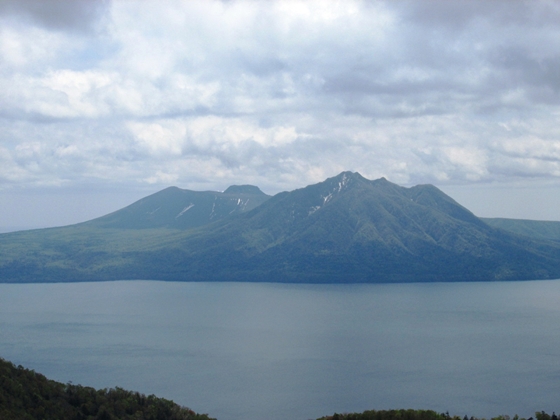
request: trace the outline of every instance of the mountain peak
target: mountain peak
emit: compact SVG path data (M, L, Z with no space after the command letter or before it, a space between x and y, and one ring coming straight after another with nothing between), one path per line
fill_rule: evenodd
M2 235L0 246L0 281L34 281L38 278L50 281L84 280L147 279L202 281L354 282L453 281L543 279L560 277L560 244L523 237L492 228L434 186L424 185L408 188L394 184L383 178L371 181L354 172L343 172L320 183L269 197L252 185L232 186L223 193L210 191L200 192L171 188L158 192L107 216L76 226Z
M323 182L315 185L322 185L329 186L333 189L332 193L339 192L346 189L349 186L358 182L370 182L360 174L357 172L345 171L334 177L328 179Z
M260 190L257 186L249 185L231 185L231 186L227 188L224 192L224 194L246 194L265 195L265 193Z
M371 184L371 183L378 184L396 185L389 181L384 177L379 178L374 180L370 180L361 175L359 172L344 171L338 175L329 179L334 180L341 181L345 180L346 183L350 181L357 181L366 183Z
M333 178L334 179L338 179L343 180L341 179L356 180L368 180L365 178L358 172L345 171L343 172Z

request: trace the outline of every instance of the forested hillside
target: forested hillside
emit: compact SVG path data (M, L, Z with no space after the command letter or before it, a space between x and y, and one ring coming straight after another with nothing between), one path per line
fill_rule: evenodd
M5 420L154 420L214 420L206 414L198 414L188 408L182 407L169 400L151 395L149 396L117 387L112 389L96 389L81 385L65 384L47 379L44 375L4 360L0 358L0 419ZM426 410L400 409L396 410L369 410L362 413L345 413L322 417L316 420L485 420L466 416L462 417ZM555 414L550 415L542 411L535 414L536 420L559 420ZM493 418L490 420L511 420L508 415ZM516 415L512 420L527 420Z
M172 401L156 397L152 395L148 396L119 388L97 390L93 388L79 385L65 384L50 380L40 374L21 366L17 366L0 358L0 420L110 420L114 419L137 420L211 420L206 414L198 414L187 408L179 406Z

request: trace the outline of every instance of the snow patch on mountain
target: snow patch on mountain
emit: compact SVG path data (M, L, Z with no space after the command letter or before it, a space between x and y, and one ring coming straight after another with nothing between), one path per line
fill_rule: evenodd
M325 195L321 195L322 204L315 206L310 207L308 211L308 216L313 214L329 202L334 196L334 195L339 193L346 188L348 184L351 179L347 174L343 174L341 180L333 186L331 191Z
M193 207L194 207L194 204L191 203L190 205L186 207L175 217L176 219L182 216L182 215Z
M338 186L338 192L340 192L343 188L347 186L350 179L346 174L343 174L342 179L339 183Z
M241 207L241 211L242 211L246 208L247 204L249 201L249 199L245 200L238 198L236 203L237 207L230 211L229 214L231 214L237 211L238 211L239 207Z
M314 213L322 207L320 206L314 206L313 208L312 206L308 212L308 216L312 215Z

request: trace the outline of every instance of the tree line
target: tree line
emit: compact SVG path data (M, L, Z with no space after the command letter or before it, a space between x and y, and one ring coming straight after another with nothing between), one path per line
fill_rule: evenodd
M121 388L103 389L97 390L93 388L79 385L65 384L50 380L41 374L4 360L0 358L0 420L113 420L117 419L130 420L213 420L205 414L198 414L188 408L180 406L172 401L151 395L147 396L137 392L128 391Z
M462 418L459 416L451 416L448 412L444 413L440 413L430 410L399 409L397 410L369 410L362 413L346 413L342 414L336 413L334 415L322 417L316 420L488 420L484 418L470 417L466 415ZM535 413L535 417L523 418L516 415L512 418L508 415L500 415L489 420L536 420L559 420L557 416L553 411L552 415L542 411Z
M138 392L128 391L118 387L114 388L97 390L91 387L71 384L65 384L48 379L43 375L0 358L0 419L5 420L159 420L216 420L205 414L199 414L188 408L180 406L172 401L152 395L147 396ZM487 420L482 418L451 416L447 413L440 413L430 410L399 409L401 410L369 410L362 413L337 413L316 420ZM541 410L535 414L535 418L521 418L517 415L512 418L506 415L495 417L489 420L559 420L555 413L549 414Z

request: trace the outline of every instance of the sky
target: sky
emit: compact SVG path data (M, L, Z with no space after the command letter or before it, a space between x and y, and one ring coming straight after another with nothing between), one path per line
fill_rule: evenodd
M0 230L67 225L101 216L166 187L221 191L233 184L254 184L269 194L304 187L348 170L372 179L383 177L402 186L432 183L479 216L560 221L560 2L535 0L405 1L321 1L1 0L0 5Z

